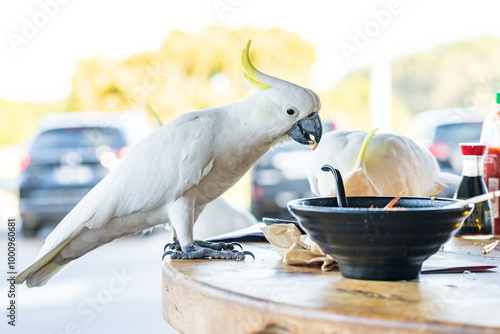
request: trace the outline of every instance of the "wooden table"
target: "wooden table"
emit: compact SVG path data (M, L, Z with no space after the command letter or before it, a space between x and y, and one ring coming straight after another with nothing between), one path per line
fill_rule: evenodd
M286 266L268 243L243 244L245 250L249 250L255 254L256 260L235 261L213 260L165 260L163 265L162 300L162 313L167 322L180 332L200 334L211 333L233 334L242 333L424 333L438 332L455 333L500 333L500 268L474 273L421 274L417 280L393 282L354 280L343 278L337 269L324 273L317 267ZM447 245L426 262L435 265L445 265L450 261L472 262L483 265L500 265L500 246L488 255L481 254L482 245L454 237Z

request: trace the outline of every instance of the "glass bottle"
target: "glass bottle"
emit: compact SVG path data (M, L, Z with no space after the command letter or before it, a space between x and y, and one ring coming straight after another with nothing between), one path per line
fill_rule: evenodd
M490 192L495 191L500 189L500 110L488 114L485 118L483 125L481 136L481 143L486 145L486 152L484 156L484 167L483 169L485 182L487 187ZM500 198L495 198L491 201L494 220L494 234L500 234ZM500 93L497 93L496 98L497 104L500 104Z
M486 186L483 176L483 155L487 146L482 144L470 143L461 143L460 145L463 157L463 162L462 179L456 192L454 198L459 199L466 199L488 192ZM469 217L463 223L456 235L464 238L473 239L488 239L493 237L493 232L494 220L490 200L475 204L475 208Z

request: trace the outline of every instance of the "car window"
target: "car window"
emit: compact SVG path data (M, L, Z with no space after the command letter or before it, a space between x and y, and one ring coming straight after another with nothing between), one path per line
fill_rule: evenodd
M436 128L434 142L447 143L451 147L458 148L458 144L464 142L477 142L480 140L480 136L482 127L482 123L458 123L456 124L448 124L439 126Z
M105 145L111 147L121 147L126 145L122 135L117 129L111 128L71 128L47 130L39 135L35 141L32 149L36 150L43 149L55 149L80 148L97 147L101 145Z

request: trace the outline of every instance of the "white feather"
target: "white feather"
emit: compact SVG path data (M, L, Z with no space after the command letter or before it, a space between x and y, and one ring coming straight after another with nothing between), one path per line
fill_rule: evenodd
M211 133L214 117L200 117L195 113L184 115L154 132L148 136L129 152L126 159L87 194L59 224L47 238L38 256L25 273L18 275L18 281L22 281L28 273L36 271L50 261L53 256L76 236L86 229L100 229L114 217L123 217L137 211L149 211L177 198L188 189L197 184L210 170L213 165L213 137ZM179 159L184 147L183 140L190 143L190 150L186 154L188 159ZM193 170L203 171L201 173L189 173ZM149 227L145 221L144 226L141 230Z
M182 247L193 244L193 224L205 206L223 193L241 178L258 158L262 155L298 121L317 111L319 107L317 96L309 91L293 84L282 82L279 87L255 94L244 100L225 106L207 109L182 115L152 133L135 146L118 166L84 197L81 201L60 223L48 237L38 256L30 266L16 277L17 284L26 281L29 287L42 285L67 263L108 242L120 237L140 232L153 226L170 222L175 230ZM291 103L300 112L292 117L285 112Z
M365 159L366 174L379 191L381 195L394 196L398 195L402 190L406 190L405 196L429 196L438 193L444 185L453 182L451 177L446 177L441 173L436 159L427 149L402 136L390 134L375 134L371 139L367 147ZM353 168L367 132L357 131L333 131L324 135L316 150L310 155L308 174L310 185L312 192L319 196L327 196L334 192L335 186L332 174L321 171L321 167L325 164L329 164L338 169L343 176L349 174Z

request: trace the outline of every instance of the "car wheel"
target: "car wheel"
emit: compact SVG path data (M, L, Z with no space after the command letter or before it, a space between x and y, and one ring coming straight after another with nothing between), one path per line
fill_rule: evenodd
M36 237L37 234L39 229L39 226L33 227L28 227L23 225L22 228L22 232L25 237L28 237L32 238Z
M26 237L36 237L41 225L41 221L33 214L31 212L30 214L26 214L22 216L22 226L21 230L22 234Z

